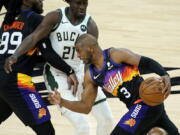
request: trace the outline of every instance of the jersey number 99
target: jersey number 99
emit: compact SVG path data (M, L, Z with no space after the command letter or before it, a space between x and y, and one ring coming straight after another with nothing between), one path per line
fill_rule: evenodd
M0 54L3 54L7 52L7 54L14 54L15 51L21 43L22 41L22 33L20 32L14 32L11 34L8 32L4 32L2 35L1 39L0 50Z

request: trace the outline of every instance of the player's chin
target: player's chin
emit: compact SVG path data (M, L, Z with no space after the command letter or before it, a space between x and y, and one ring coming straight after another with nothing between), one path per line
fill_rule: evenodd
M84 13L79 13L78 16L78 18L84 18L86 14Z

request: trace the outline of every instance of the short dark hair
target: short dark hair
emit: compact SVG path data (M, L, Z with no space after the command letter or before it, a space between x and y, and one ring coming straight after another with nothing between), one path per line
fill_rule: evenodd
M21 10L22 0L8 0L7 7L7 12L4 19L3 23L8 24L8 25L12 24L12 23L17 15L21 12Z

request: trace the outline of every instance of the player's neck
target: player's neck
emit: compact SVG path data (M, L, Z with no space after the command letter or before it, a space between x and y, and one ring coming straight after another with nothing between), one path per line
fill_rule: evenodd
M92 64L94 65L96 69L101 70L103 68L104 62L104 56L102 51L100 50L99 50L93 54L97 54L95 55L93 55L93 60Z

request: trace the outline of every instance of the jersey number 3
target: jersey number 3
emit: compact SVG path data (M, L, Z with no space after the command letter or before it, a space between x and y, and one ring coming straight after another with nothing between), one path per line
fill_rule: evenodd
M125 97L126 98L130 98L131 96L131 95L125 87L122 87L120 90L121 94L122 92Z
M20 32L14 32L11 34L8 32L4 32L2 35L0 47L0 54L2 54L6 53L7 50L7 54L14 54L15 51L21 43L22 41L22 33Z

